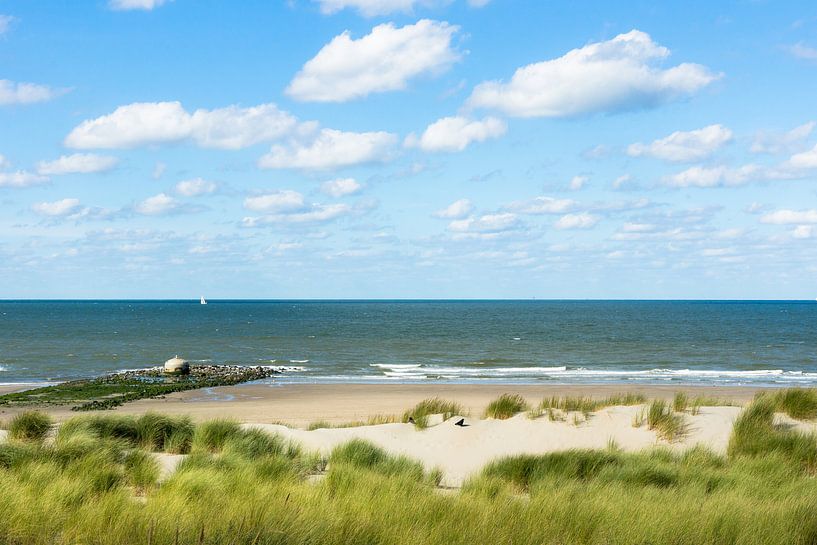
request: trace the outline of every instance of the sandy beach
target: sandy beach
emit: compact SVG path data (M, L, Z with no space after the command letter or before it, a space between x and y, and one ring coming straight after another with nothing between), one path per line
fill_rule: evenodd
M742 410L741 405L751 400L759 388L641 386L628 388L620 385L589 386L487 385L288 385L249 384L177 393L161 399L140 400L117 408L115 412L129 414L153 412L190 415L196 422L217 418L234 418L248 427L257 427L280 435L322 455L328 455L334 447L355 438L366 439L394 454L405 455L420 461L429 469L442 469L444 486L456 487L495 458L516 454L533 454L580 448L606 448L613 443L625 451L635 452L659 445L681 451L700 444L718 452L725 452L734 421ZM507 420L482 419L481 415L488 403L503 393L520 394L532 404L550 396L582 396L602 398L621 392L641 393L649 399L670 399L681 390L691 397L702 396L729 401L737 406L703 407L697 415L684 415L689 430L682 439L670 443L659 438L655 431L633 425L642 406L606 407L586 418L569 416L563 421L552 421L545 417L530 419L524 413ZM366 420L373 415L398 415L421 400L436 396L457 402L462 406L467 427L454 426L455 419L439 422L425 430L416 430L413 425L397 423L306 431L308 424L318 421L337 424ZM46 409L58 422L79 414L62 407ZM815 431L814 424L788 421L792 426L805 431ZM178 457L164 458L159 456L168 471L178 462ZM20 409L3 408L0 417L8 418Z
M526 385L494 384L479 385L459 384L268 384L249 384L212 388L171 394L163 398L139 400L120 407L115 411L130 414L141 414L150 411L189 415L198 421L216 418L233 418L245 423L283 423L290 426L303 427L317 420L336 423L364 420L373 415L401 415L406 409L427 398L438 397L457 402L471 415L479 415L492 400L504 393L520 394L534 405L546 397L582 396L600 398L623 392L641 393L648 398L671 399L676 392L686 392L690 397L701 396L729 400L740 404L750 401L761 388L743 387L592 385ZM49 407L44 409L58 420L77 415L66 407ZM20 410L0 406L0 419ZM0 386L0 394L14 391L14 386Z

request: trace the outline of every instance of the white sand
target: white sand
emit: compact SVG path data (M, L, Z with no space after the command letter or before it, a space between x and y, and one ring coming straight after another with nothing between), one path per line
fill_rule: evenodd
M455 418L424 430L416 430L413 425L400 423L350 428L321 429L308 431L271 424L245 424L274 433L301 444L306 449L328 455L335 446L355 438L368 440L391 453L404 455L422 462L427 469L439 468L443 473L442 486L460 486L468 476L477 472L491 461L500 457L519 454L536 454L580 448L606 448L612 439L623 450L632 452L659 445L663 445L676 450L683 450L701 443L719 452L725 451L734 420L741 410L737 407L715 407L702 409L698 416L686 416L691 431L682 441L671 444L658 439L655 433L645 427L633 428L633 420L641 407L611 407L594 414L588 421L575 426L569 417L566 422L550 421L547 417L531 420L524 413L508 420L481 420L466 418L467 427L454 426Z

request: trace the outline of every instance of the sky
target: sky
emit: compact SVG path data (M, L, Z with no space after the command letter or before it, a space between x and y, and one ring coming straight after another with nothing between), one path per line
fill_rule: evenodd
M374 298L815 299L817 286L817 6L813 1L570 2L530 0L250 0L241 2L180 0L0 1L0 298Z

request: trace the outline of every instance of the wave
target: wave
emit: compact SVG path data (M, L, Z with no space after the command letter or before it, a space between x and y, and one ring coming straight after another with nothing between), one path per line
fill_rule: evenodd
M780 369L724 370L712 369L668 369L664 368L644 369L590 369L582 367L570 368L566 366L494 367L475 366L471 367L455 366L442 366L414 364L374 364L370 366L384 369L380 378L415 380L477 380L481 379L552 380L568 382L591 382L668 381L683 382L742 383L797 384L817 383L817 372L784 370Z
M300 360L296 360L292 359L294 360L289 360L290 363L294 363L301 364L308 363L311 361L308 359Z
M7 371L8 369L8 368L2 365L0 365L0 372Z

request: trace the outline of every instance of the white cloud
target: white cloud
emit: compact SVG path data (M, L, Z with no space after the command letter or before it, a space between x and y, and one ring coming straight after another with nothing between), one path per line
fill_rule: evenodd
M161 193L144 200L137 204L134 209L139 214L152 216L168 214L177 211L179 207L179 203L172 197L164 193Z
M460 58L460 54L451 48L451 39L459 27L440 22L423 19L412 25L397 28L391 23L378 25L372 29L371 33L356 40L352 39L349 30L337 36L320 50L317 55L306 63L285 90L288 95L300 101L341 102L363 97L373 93L405 89L409 80L422 74L443 72Z
M495 234L515 229L519 227L520 223L516 214L510 213L485 214L479 217L451 221L448 227L450 231L458 233L466 233Z
M765 214L760 218L760 222L767 224L776 224L780 225L795 224L817 224L817 209L802 210L798 211L794 210L783 209Z
M22 188L42 184L48 182L48 177L37 174L19 170L15 172L0 172L0 187Z
M492 0L468 0L468 2L469 6L477 8L486 6Z
M37 164L37 173L44 175L62 175L80 173L78 174L96 173L110 170L118 164L119 160L115 157L90 154L74 154L70 155L64 155L53 161L43 161Z
M122 11L137 10L149 11L161 6L171 0L109 0L108 5L110 9Z
M15 17L7 15L0 15L0 35L1 35L8 31L11 25L15 21Z
M773 133L762 131L757 134L750 149L751 153L762 153L777 154L782 152L791 151L810 136L817 124L813 120L797 127L782 134Z
M71 214L76 211L80 207L80 203L79 199L73 198L66 198L61 200L50 202L41 202L33 204L31 208L37 214L46 216L55 217L66 216Z
M434 213L436 217L448 219L461 219L465 218L473 211L474 207L472 203L469 199L460 199L455 201L446 207Z
M0 154L0 169L4 169L10 167L11 165L10 161L7 158Z
M577 205L576 201L569 199L557 199L550 197L541 196L527 201L516 201L508 205L507 208L515 212L534 215L549 214L562 214L572 209Z
M622 189L629 185L633 179L630 174L625 174L617 177L612 184L614 190Z
M118 107L113 113L83 122L72 130L65 140L65 145L71 148L88 149L120 149L192 140L202 148L238 149L278 138L294 131L298 126L297 119L270 103L247 108L233 106L213 110L199 109L190 114L177 102L135 103Z
M157 161L155 165L151 175L154 180L157 180L161 178L165 172L167 165L163 162Z
M808 46L802 43L798 43L790 46L786 48L790 54L797 58L807 60L817 60L817 51L814 47Z
M463 151L471 142L480 142L501 136L506 132L507 126L504 121L494 117L486 117L481 120L471 120L465 117L457 116L441 118L427 127L419 139L412 135L406 139L406 145L410 147L418 147L426 151L436 152L440 151L447 152Z
M27 104L47 101L63 93L46 86L32 83L16 82L4 79L0 79L0 105Z
M788 160L787 164L792 167L800 169L810 169L817 168L817 144L811 149L794 155Z
M304 209L305 203L303 195L298 192L290 190L282 190L248 197L244 200L244 206L246 209L258 212L265 212L276 213L298 211Z
M604 42L593 43L571 51L558 58L528 65L517 69L510 82L492 81L482 83L475 88L468 102L471 107L496 109L517 117L565 117L601 112L632 110L648 107L691 95L720 77L702 65L685 63L666 69L661 68L659 63L671 54L668 49L657 44L644 32L634 30Z
M569 188L574 191L581 190L589 179L587 176L577 175L571 179L569 184Z
M785 179L791 177L790 173L780 170L772 169L753 164L748 164L735 168L723 166L707 167L695 166L676 174L672 175L665 179L665 185L678 188L695 187L707 188L712 187L730 187L739 186L750 182L779 179Z
M347 8L355 9L364 16L369 17L392 14L398 12L407 13L411 13L416 6L423 7L433 7L447 5L452 0L312 0L319 4L322 13L327 14L332 14Z
M798 225L792 232L792 236L797 239L804 239L813 238L815 231L814 226L810 225Z
M554 224L554 227L561 230L584 229L588 229L594 227L600 219L598 216L586 213L580 213L576 214L567 214L558 219Z
M664 138L656 140L649 144L635 143L627 147L627 154L634 157L648 156L672 162L687 162L698 161L706 158L727 143L732 140L733 134L731 130L719 124L715 124L703 128L686 132L680 131L675 132Z
M321 185L321 191L324 193L336 198L355 194L361 191L364 186L352 178L340 178L332 180L328 180Z
M285 168L312 169L328 169L349 166L364 163L387 160L397 139L396 135L385 132L365 132L361 133L347 132L331 129L322 129L312 142L305 145L294 141L288 146L274 145L269 152L261 157L257 163L260 168L276 169Z
M194 179L179 181L174 188L177 194L187 197L193 197L214 192L217 188L217 183L203 179L199 177Z
M316 223L327 222L349 214L353 212L352 208L345 204L337 203L328 205L320 204L314 204L301 211L277 213L267 215L259 217L245 217L242 221L243 227L257 227L269 224L293 224Z

